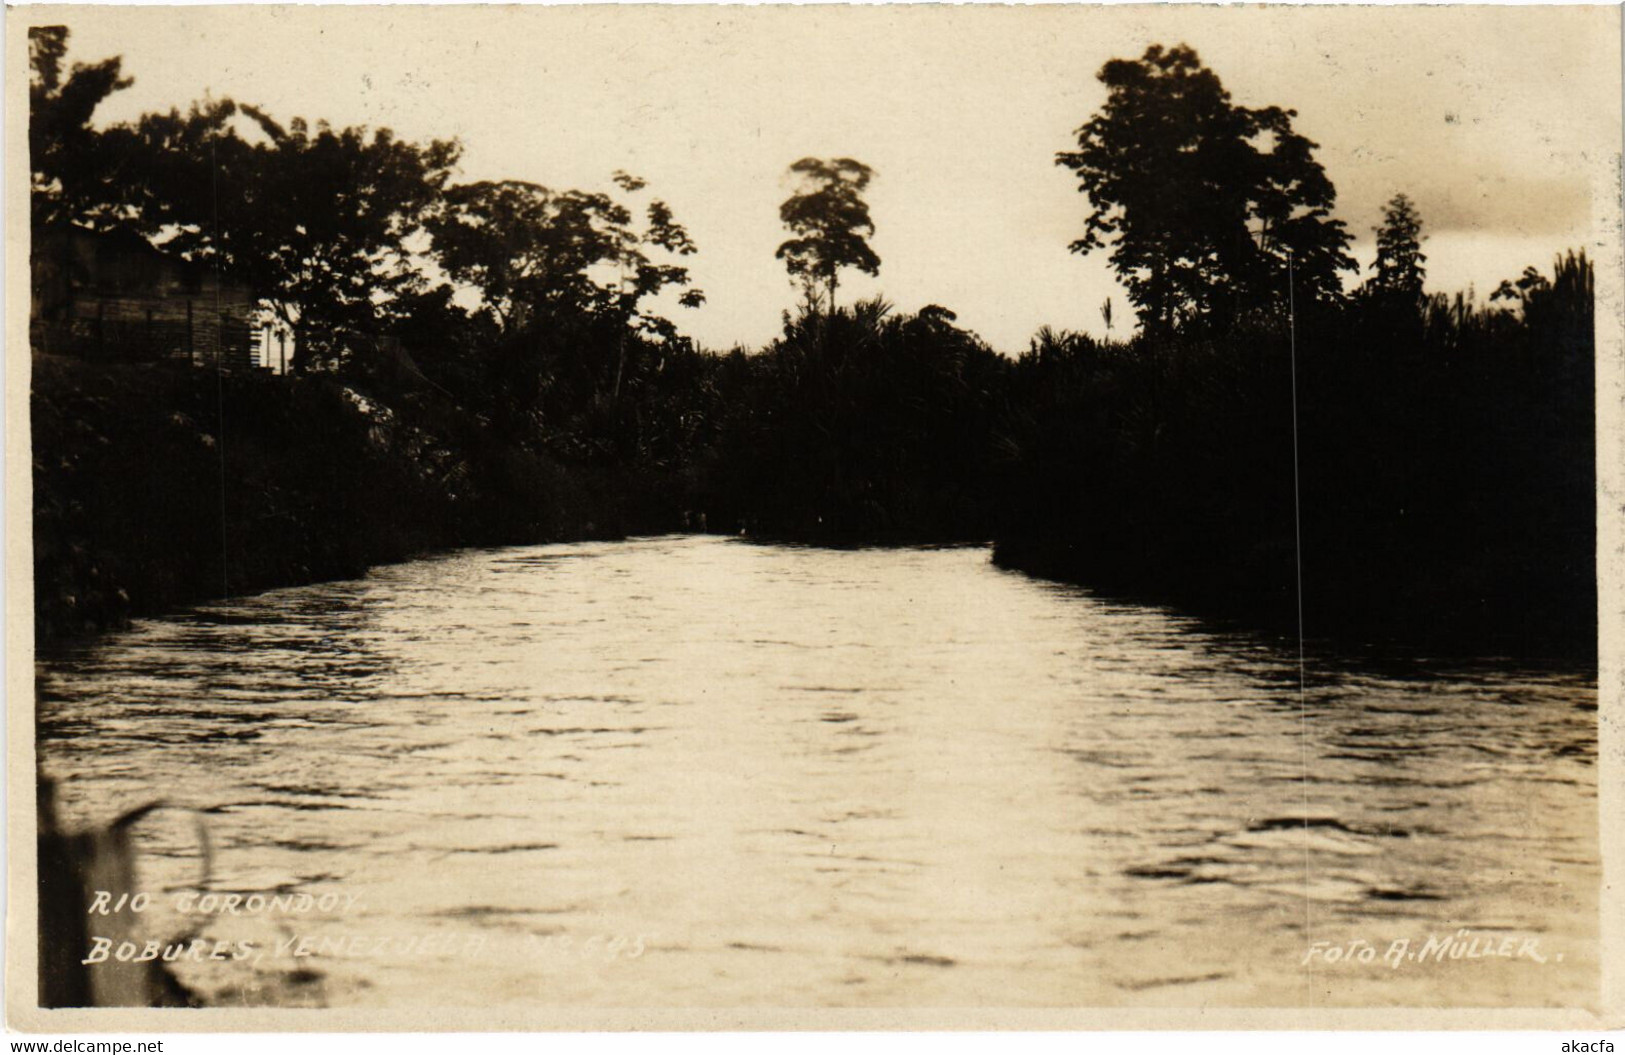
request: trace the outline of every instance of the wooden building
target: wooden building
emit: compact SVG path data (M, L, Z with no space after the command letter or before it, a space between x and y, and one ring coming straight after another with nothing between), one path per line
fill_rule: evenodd
M74 225L61 225L35 232L31 258L32 289L30 339L34 352L113 362L177 360L232 369L256 367L255 299L247 288L235 284L211 268L194 264L158 250L140 236L127 232L99 232Z

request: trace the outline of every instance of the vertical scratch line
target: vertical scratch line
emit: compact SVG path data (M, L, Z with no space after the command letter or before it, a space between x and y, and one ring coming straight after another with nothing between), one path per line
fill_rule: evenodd
M221 300L222 272L220 264L220 238L217 143L215 137L210 135L211 170L211 199L214 243L213 264L215 278L213 322L216 334L214 354L217 406L217 431L216 442L218 469L219 514L221 537L221 559L222 599L230 598L226 498L227 474L225 460L225 420L222 369L225 335L221 320Z
M1301 484L1295 314L1294 261L1292 251L1288 248L1289 356L1291 367L1291 410L1292 414L1296 603L1298 650L1298 672L1301 780L1303 814L1304 886L1304 937L1306 948L1310 941L1312 900L1309 887L1311 880L1311 860L1308 783L1309 771L1309 745L1304 628L1301 511Z

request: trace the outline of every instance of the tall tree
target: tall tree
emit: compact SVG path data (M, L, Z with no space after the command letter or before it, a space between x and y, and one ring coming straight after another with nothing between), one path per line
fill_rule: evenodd
M667 204L657 199L648 203L640 226L630 208L607 194L555 189L517 180L456 185L445 192L446 207L428 223L434 255L454 281L478 292L484 310L504 333L515 334L539 324L566 325L585 321L606 322L664 339L676 337L674 324L644 307L644 301L669 287L682 288L679 304L695 308L705 300L702 291L688 288L690 273L669 258L693 255L696 247ZM617 172L616 184L629 193L644 189L644 182Z
M808 157L795 162L788 170L801 186L780 207L781 220L793 236L778 247L776 257L784 261L791 278L800 282L810 303L816 303L821 291L826 292L829 311L834 311L840 269L850 267L871 275L877 275L881 261L866 242L876 230L862 196L875 174L869 166L849 158L827 160Z
M697 308L705 294L689 286L690 274L676 259L694 254L696 247L667 204L653 199L643 208L641 222L631 206L607 193L560 190L518 180L455 185L446 192L446 207L429 222L433 255L455 284L479 297L479 317L494 333L492 361L500 410L509 428L533 433L550 401L555 417L605 396L611 404L619 404L630 358L644 352L655 358L687 345L674 324L648 303L665 291L678 291L677 305ZM617 172L616 185L629 196L645 189L643 180ZM630 362L634 375L641 364Z
M1367 290L1375 294L1395 296L1420 301L1423 291L1425 255L1421 251L1421 244L1424 239L1420 215L1407 195L1399 193L1384 206L1382 225L1373 229L1377 240L1377 254L1372 266L1373 275L1366 283Z
M1278 312L1286 300L1289 260L1298 301L1333 301L1342 294L1337 272L1356 266L1346 253L1348 237L1341 223L1330 216L1336 192L1312 153L1316 145L1292 129L1292 110L1240 107L1190 47L1156 45L1137 60L1110 60L1097 75L1109 92L1103 108L1076 133L1078 150L1058 153L1057 164L1073 171L1091 206L1083 236L1070 245L1080 255L1111 245L1110 259L1150 334L1192 328L1223 328L1247 316Z
M109 152L117 152L143 233L190 259L217 265L253 290L296 333L297 367L304 368L324 337L342 329L373 333L385 329L393 300L424 287L412 242L434 210L461 150L456 140L417 144L397 139L389 129L339 128L295 118L285 127L260 109L226 100L195 103L189 112L147 113L136 124L108 130Z
M29 139L31 182L31 216L35 225L63 222L107 223L116 217L110 203L117 200L116 176L106 165L101 134L90 124L95 111L108 96L134 83L122 74L122 59L115 56L90 65L76 63L67 72L63 71L70 31L64 26L29 27L30 92Z

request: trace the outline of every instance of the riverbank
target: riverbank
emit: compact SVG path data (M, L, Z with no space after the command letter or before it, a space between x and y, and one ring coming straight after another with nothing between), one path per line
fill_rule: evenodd
M1047 332L1018 360L1007 360L933 314L894 318L881 303L798 327L757 355L647 346L630 356L627 386L541 384L558 361L496 356L515 377L473 385L427 348L416 385L363 370L289 377L35 358L34 391L36 631L41 642L117 626L127 618L211 598L362 574L370 567L434 550L701 530L812 546L927 545L992 539L1000 566L1297 637L1301 575L1304 632L1311 638L1454 654L1594 659L1596 647L1595 508L1589 298L1525 319L1433 300L1424 317L1337 316L1288 334L1266 327L1214 339L1105 341Z
M1304 632L1312 638L1459 655L1596 658L1596 506L1591 297L1577 293L1514 315L1434 297L1420 314L1347 313L1200 340L1105 342L1066 336L1041 344L1018 364L1011 403L1029 410L1013 432L1019 456L1003 479L996 559L1005 567L1081 584L1098 591L1230 617L1296 637L1301 576Z
M1431 657L1461 659L1503 657L1540 667L1596 669L1595 617L1582 605L1564 605L1530 593L1520 605L1515 582L1485 588L1486 568L1442 568L1443 575L1419 574L1409 581L1376 576L1360 561L1340 567L1323 559L1304 577L1301 633L1310 651L1363 655L1375 662ZM1206 565L1200 572L1181 575L1173 561L1128 562L1119 551L1093 553L1056 539L1005 538L993 546L993 564L1011 571L1083 587L1101 598L1180 610L1221 628L1240 628L1278 638L1284 648L1295 647L1300 631L1291 538L1257 548L1247 560Z
M377 393L334 378L223 374L166 364L108 366L38 355L33 361L31 410L36 643L43 643L119 627L129 619L192 603L279 587L359 576L373 566L444 548L614 537L681 527L680 483L668 475L640 475L587 466L569 466L502 441L477 417L431 391Z

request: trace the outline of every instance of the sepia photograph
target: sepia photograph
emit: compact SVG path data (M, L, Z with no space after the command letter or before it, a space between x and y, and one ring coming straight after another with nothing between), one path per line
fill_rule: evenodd
M1621 9L1617 6L606 6L11 6L6 9L7 1023L24 1031L1171 1028L1619 1028L1619 788L1621 509Z

